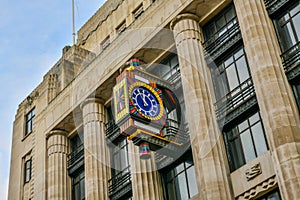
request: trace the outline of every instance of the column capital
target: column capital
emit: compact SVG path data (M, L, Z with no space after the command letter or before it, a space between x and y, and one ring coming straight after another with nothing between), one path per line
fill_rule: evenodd
M90 103L92 103L103 104L104 102L104 100L98 97L89 97L83 101L80 106L81 110L83 110L84 106Z
M52 130L48 133L46 135L46 139L47 139L52 136L57 135L59 135L66 136L67 138L68 132L62 129L55 129L53 130Z
M197 15L189 13L183 13L185 14L181 14L175 17L171 22L170 26L172 30L173 30L175 26L178 22L182 20L187 19L193 20L199 22L200 18Z

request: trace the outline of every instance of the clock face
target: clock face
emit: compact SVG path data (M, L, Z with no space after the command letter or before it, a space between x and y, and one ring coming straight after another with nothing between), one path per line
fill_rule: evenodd
M145 84L138 84L138 85L134 87L131 91L131 99L133 104L141 115L151 120L156 120L162 117L163 110L162 103L162 102L159 96L155 90L150 86Z

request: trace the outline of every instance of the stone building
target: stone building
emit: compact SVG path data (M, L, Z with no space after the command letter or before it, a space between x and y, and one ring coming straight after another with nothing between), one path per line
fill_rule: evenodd
M234 199L291 200L300 199L300 124L299 120L300 94L300 0L136 0L108 0L86 23L78 32L77 44L63 48L61 59L44 75L43 80L19 106L14 122L8 199L12 200L21 199L70 199L74 200L115 199L123 200L128 199L176 200L197 199ZM185 141L184 146L177 147L172 155L151 151L150 160L139 159L138 149L128 137L123 136L115 122L112 110L112 96L117 77L130 66L129 61L133 58L140 59L140 69L173 84L181 109L181 116L177 116L166 109L167 122L164 128L175 136L180 132Z

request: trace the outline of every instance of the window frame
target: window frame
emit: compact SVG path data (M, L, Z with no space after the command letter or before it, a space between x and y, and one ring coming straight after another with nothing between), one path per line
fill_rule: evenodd
M220 58L216 62L217 65L215 67L211 68L211 71L216 99L217 102L223 98L228 95L234 96L234 94L230 94L233 92L236 93L242 90L244 88L240 88L243 84L243 83L249 79L252 79L246 53L243 45L241 44L230 51L225 55ZM236 76L234 77L238 80L238 85L235 87L231 88L229 80L228 72L227 71L233 64L234 65L233 67L235 71L234 71ZM248 76L245 80L241 81L241 75L239 69L242 67L246 67ZM242 59L244 59L243 63L244 61L245 66L238 66L238 62ZM232 59L231 63L226 66L225 63L229 60ZM235 56L242 50L242 54L237 56L237 59ZM220 91L223 90L221 89L226 90L224 94Z
M173 164L172 165L165 168L160 172L161 176L164 195L165 200L166 199L181 199L179 191L180 183L178 177L183 174L184 174L185 180L185 188L187 193L186 193L189 199L193 197L199 193L197 185L197 181L195 184L191 184L189 178L188 171L193 168L195 173L195 168L192 155L191 150L190 150L181 157ZM170 184L170 182L173 186L173 195L175 195L176 196L171 196L173 198L170 198L170 193L168 191L168 184ZM193 194L191 194L191 190L190 188L192 187L195 186L197 191ZM181 172L176 172L176 170L179 166L184 167L179 171ZM192 163L187 164L188 162L186 161L190 161ZM170 179L169 174L171 174L171 178ZM196 182L196 177L195 180Z
M123 33L126 29L127 27L126 23L126 19L122 21L116 28L117 35L119 35Z
M106 49L106 47L107 49L111 42L110 40L110 36L108 35L105 39L104 38L100 44L100 46L102 51Z
M112 178L124 170L129 170L130 166L130 161L128 147L129 149L129 144L127 138L123 137L121 138L112 144L110 150L111 148L111 174ZM121 151L124 151L126 158L125 157L127 166L122 166L122 162L121 159L122 155L123 155Z
M35 107L33 108L28 112L27 113L25 116L25 132L24 134L25 136L29 135L32 131L33 133L33 124L35 116Z
M215 44L215 43L227 34L228 36L228 31L236 24L238 24L238 21L236 13L235 6L232 4L230 4L222 11L216 16L207 23L203 28L204 32L203 33L205 40L205 46L208 47ZM222 18L224 22L226 23L221 26L218 27L218 23ZM227 16L232 10L233 12L233 16L229 17ZM223 43L221 40L221 44Z
M72 195L71 199L74 200L84 200L85 198L85 172L83 167L78 173L72 176L71 177L71 191ZM76 185L79 185L79 191L80 189L79 193L80 197L81 199L76 199ZM82 195L82 192L81 187L83 187L84 188L83 193ZM83 198L82 199L81 197L83 196ZM78 177L78 182L77 180Z
M251 114L246 118L238 123L234 126L232 126L230 130L223 131L223 134L226 151L227 156L230 170L232 172L236 170L255 159L269 150L269 148L264 128L261 116L259 111L256 112ZM247 147L247 145L243 146L242 134L247 134L245 133L249 132L251 140L252 148L254 154L254 158L249 158L251 159L247 161L246 159L247 153L243 151L245 150L243 149ZM265 147L266 149L261 152L258 152L258 148L261 147L257 145L255 141L257 141L254 135L259 133L257 133L253 132L253 128L258 125L259 124L260 124L262 133L258 136L262 138L264 138ZM257 121L251 122L251 118L255 116L256 114L258 117ZM246 126L242 129L243 128L240 128L244 123L246 123ZM230 136L228 135L233 134L234 131L235 132L235 136ZM236 152L240 154L237 156ZM241 129L243 130L238 130Z
M31 179L32 171L31 173L32 167L32 158L29 159L24 162L24 184L29 183Z
M294 3L285 10L279 15L275 18L274 17L273 22L279 42L282 53L286 52L287 51L298 43L300 42L300 33L299 31L298 35L295 27L293 18L297 15L300 15L300 10L295 13L292 15L291 16L291 11L297 7L298 5L300 9L300 7L299 1L298 3ZM288 33L292 33L292 39L291 37L287 38L284 35L284 31L283 27L286 27L287 24L290 24L291 32ZM292 46L289 47L286 41L288 40L287 39L292 40L294 39L295 41L294 45L292 42ZM286 16L288 16L288 19L283 22L280 20Z
M136 7L132 13L134 19L136 19L140 17L144 12L143 3L140 4Z

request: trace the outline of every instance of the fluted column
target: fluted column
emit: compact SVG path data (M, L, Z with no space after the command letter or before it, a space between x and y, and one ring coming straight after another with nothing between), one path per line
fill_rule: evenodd
M275 32L271 21L267 13L263 0L234 0L236 8L238 20L241 21L240 26L251 73L266 133L269 145L273 155L281 193L283 199L300 199L300 128L299 115L296 109L295 101L290 87L284 72L280 57L280 51Z
M133 199L136 200L163 200L163 194L161 180L160 176L156 168L156 164L155 162L153 153L151 151L151 158L146 160L144 160L140 159L139 154L139 147L134 145L131 140L129 142L130 157L131 171L132 187L133 195Z
M47 142L48 167L47 192L47 196L49 200L62 200L69 199L68 183L67 164L68 143L67 134L65 131L59 130L52 130L49 135L48 133Z
M217 124L213 102L213 91L209 71L205 61L203 48L201 44L201 29L200 29L197 16L190 14L183 14L176 17L173 21L171 25L173 29L179 62L184 96L186 109L186 114L190 132L192 150L195 166L199 196L202 199L231 199L231 195L228 181L226 163L226 155L224 155L225 150L222 137Z
M82 105L83 118L84 128L84 143L85 151L84 149L85 163L85 195L87 200L92 200L99 199L103 200L108 199L108 178L109 174L108 163L109 162L105 134L105 127L104 116L105 110L104 106L99 99L95 98L88 98Z

